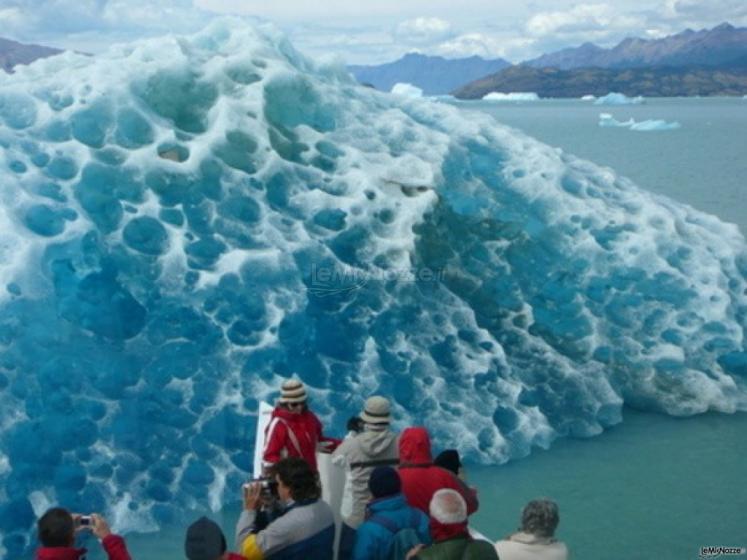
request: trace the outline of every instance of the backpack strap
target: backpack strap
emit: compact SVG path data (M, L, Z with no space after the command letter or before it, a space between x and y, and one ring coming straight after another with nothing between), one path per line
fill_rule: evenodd
M378 515L374 515L367 520L379 525L383 527L392 533L397 533L400 529L393 521L383 516Z
M392 458L390 459L382 459L366 461L359 461L350 463L349 467L352 469L358 468L373 467L380 466L397 465L400 461L396 458Z

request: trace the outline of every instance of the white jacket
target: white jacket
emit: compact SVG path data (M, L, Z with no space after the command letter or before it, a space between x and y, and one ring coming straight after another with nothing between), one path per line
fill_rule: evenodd
M385 430L368 430L349 438L345 439L332 455L332 462L347 469L346 483L344 488L342 514L344 522L350 527L355 529L364 521L366 505L371 498L368 488L368 480L376 465L362 466L361 464L375 463L396 465L398 456L398 435L387 429Z
M568 556L568 551L566 546L563 542L553 539L539 537L523 532L518 532L513 534L507 539L496 542L495 547L500 560L567 560Z

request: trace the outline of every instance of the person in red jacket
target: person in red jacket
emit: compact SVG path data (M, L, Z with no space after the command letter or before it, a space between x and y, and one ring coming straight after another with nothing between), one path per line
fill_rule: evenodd
M281 388L281 395L273 412L265 433L265 446L263 452L263 471L267 472L275 463L286 457L297 457L306 460L313 470L317 471L316 452L321 443L325 452L330 452L339 445L340 440L333 438L325 437L322 432L322 424L313 412L308 409L306 391L302 382L296 379L284 381Z
M431 500L436 491L446 488L455 490L461 494L467 505L468 514L474 513L478 508L479 504L477 499L476 490L468 487L454 473L433 464L430 439L427 430L422 427L409 427L402 432L399 442L399 472L402 483L402 491L409 505L429 514L429 508Z
M76 533L88 528L100 539L109 560L131 560L124 539L120 536L111 533L109 526L104 518L96 514L90 515L90 525L84 525L82 521L87 518L79 514L72 514L64 508L55 507L48 510L39 520L37 526L39 540L42 546L36 552L35 560L77 560L87 554L87 548L74 548Z
M227 546L225 536L219 526L211 520L203 516L191 525L187 531L185 541L185 555L190 560L247 560L243 556L233 553L227 551Z

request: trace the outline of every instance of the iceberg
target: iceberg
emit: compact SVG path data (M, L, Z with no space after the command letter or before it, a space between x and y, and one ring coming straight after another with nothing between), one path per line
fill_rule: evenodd
M669 122L658 119L653 119L637 122L632 117L626 121L617 121L610 113L599 113L599 127L613 127L628 128L634 131L640 131L644 132L651 131L661 131L678 129L682 126L677 121Z
M483 114L462 111L448 104L413 100L359 86L341 65L317 63L299 54L275 28L221 19L194 36L166 37L115 47L94 58L71 53L37 61L0 80L0 348L0 493L0 556L18 558L29 548L36 514L48 503L108 514L118 531L151 530L181 520L186 510L230 502L250 471L259 402L273 402L282 379L294 373L306 382L313 406L333 433L373 392L391 396L397 426L425 424L442 447L456 447L473 462L501 463L566 436L592 436L621 421L623 405L675 415L746 410L747 244L736 226L640 188L610 170L553 149Z
M658 119L653 119L634 123L630 128L634 131L662 131L679 129L681 126L679 122L675 121L670 122Z
M515 101L537 101L540 99L537 93L531 92L514 92L510 93L492 92L485 95L482 99L486 101L508 102Z
M599 113L599 127L614 127L629 128L635 124L635 120L631 118L626 121L619 121L615 119L612 114L606 113Z
M599 105L621 105L640 104L644 103L644 98L640 96L634 97L628 97L621 93L611 92L604 96L599 98L594 101L594 104Z
M397 83L392 87L391 92L392 94L399 95L412 98L419 98L423 97L423 90L411 84L407 83Z
M586 101L593 101L597 99L596 96L592 95L588 94L590 95L585 95L581 97L581 100Z

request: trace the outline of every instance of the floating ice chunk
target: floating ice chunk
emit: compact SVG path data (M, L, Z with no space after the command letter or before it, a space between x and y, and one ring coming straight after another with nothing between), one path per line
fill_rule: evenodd
M391 93L408 97L415 98L419 98L423 97L423 90L411 84L407 83L397 83L391 88Z
M599 118L599 127L610 127L629 128L630 130L646 132L647 131L660 131L677 129L681 127L680 123L676 121L670 122L658 119L653 119L637 122L632 117L626 121L617 121L610 113L600 113Z
M647 120L635 123L631 126L631 130L638 131L661 131L678 129L681 127L680 123L676 121L670 122L658 119L654 119L652 120Z
M509 93L497 92L492 92L485 95L482 99L486 101L508 102L515 101L538 101L540 98L537 93L531 92L513 92Z
M599 127L619 127L628 128L632 126L635 122L632 118L626 121L622 122L615 119L611 114L607 113L600 113L599 118Z
M600 105L621 105L640 104L644 103L644 99L642 96L632 97L628 97L621 93L611 92L604 96L597 99L593 104Z
M597 99L596 96L589 94L581 97L581 100L586 101L593 101Z

